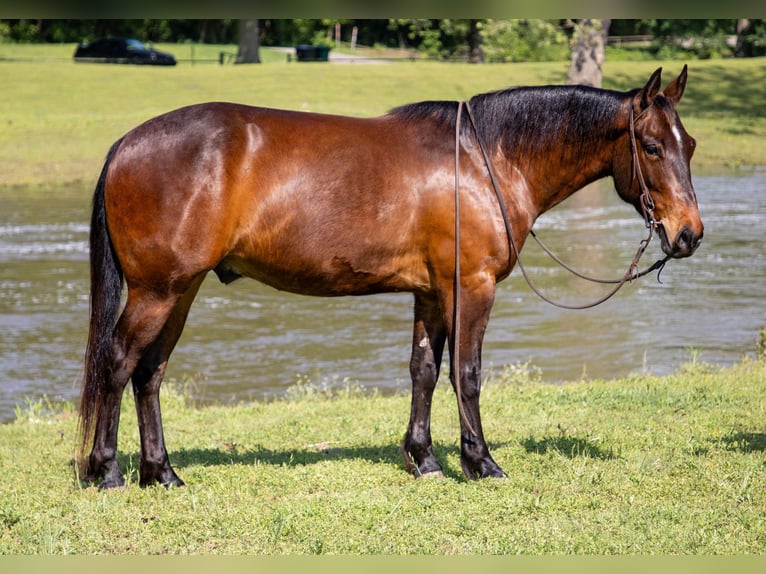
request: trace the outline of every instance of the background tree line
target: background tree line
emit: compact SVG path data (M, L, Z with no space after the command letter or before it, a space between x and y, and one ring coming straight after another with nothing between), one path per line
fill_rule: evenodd
M350 43L354 28L356 43L364 46L415 50L429 57L441 59L459 59L476 62L539 61L567 59L578 31L577 21L565 20L372 19L360 20L344 19L255 19L260 46L289 46L305 43L334 45L335 24L340 24L341 40ZM685 57L766 56L766 20L724 19L613 19L600 32L613 38L642 36L646 41L645 52L663 59L681 54ZM192 42L216 44L237 44L243 41L242 23L232 19L158 20L22 20L0 19L0 42L78 42L108 36L129 36L148 42Z

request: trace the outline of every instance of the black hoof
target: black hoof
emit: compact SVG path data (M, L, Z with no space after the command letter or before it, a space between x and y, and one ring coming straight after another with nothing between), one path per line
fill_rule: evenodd
M425 460L419 465L415 463L406 447L406 439L401 445L403 459L405 468L410 474L416 478L440 478L444 476L443 471L433 455Z
M125 478L121 475L118 476L106 478L102 481L98 488L100 490L104 490L124 487L125 483Z
M486 478L490 478L506 480L508 478L506 474L494 461L490 461L490 463L481 463L474 467L470 466L466 461L461 460L461 467L464 474L469 480L477 480Z
M102 480L98 487L101 490L123 487L125 484L125 479L123 475L120 471L116 461L112 461L105 463L97 463L91 459L81 479L84 483L89 484L97 483L101 478Z
M165 482L161 482L162 486L163 486L167 489L174 488L180 488L186 486L183 480L182 480L176 476L175 479Z
M168 489L172 487L182 487L186 485L177 475L168 463L158 464L147 464L141 464L140 473L140 479L139 484L142 488L150 486L156 482Z

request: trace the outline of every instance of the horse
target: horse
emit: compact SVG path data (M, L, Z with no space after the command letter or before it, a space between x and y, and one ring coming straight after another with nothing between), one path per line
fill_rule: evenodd
M467 102L428 101L400 106L379 117L361 118L214 102L186 106L152 118L123 135L109 150L94 192L90 228L90 315L79 415L81 480L108 489L126 484L117 461L121 396L131 380L140 434L139 485L184 486L170 463L164 437L159 398L160 385L198 289L211 270L225 284L246 276L283 291L324 297L409 291L415 297L410 370L412 385L410 418L402 444L405 468L416 477L444 476L433 450L430 425L432 399L446 343L450 359L450 377L460 412L460 464L467 479L507 476L489 453L480 418L481 349L498 282L509 276L536 218L587 184L610 175L619 196L643 215L650 201L652 221L666 256L678 259L692 255L704 234L690 172L690 162L696 143L683 127L676 110L686 87L687 67L661 91L661 67L644 86L626 92L581 86L512 87L473 96ZM465 103L472 121L458 121Z

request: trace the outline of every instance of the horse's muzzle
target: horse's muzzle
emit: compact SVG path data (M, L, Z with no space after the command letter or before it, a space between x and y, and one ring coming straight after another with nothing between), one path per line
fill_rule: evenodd
M702 230L697 236L688 226L684 226L676 236L672 244L670 243L664 226L660 226L659 233L662 243L662 250L668 255L674 258L683 258L691 256L695 251L699 245L703 236Z

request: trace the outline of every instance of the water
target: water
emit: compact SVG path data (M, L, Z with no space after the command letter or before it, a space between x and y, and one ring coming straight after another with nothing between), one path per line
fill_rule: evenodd
M517 270L499 288L484 347L484 368L528 361L541 369L545 381L556 382L586 378L611 378L640 373L668 374L696 355L700 361L727 366L754 352L759 330L766 325L766 240L764 236L766 172L756 171L742 176L699 177L695 179L706 235L697 253L690 259L669 262L661 277L662 285L651 276L629 285L608 303L587 311L562 311L539 300L524 283ZM377 387L386 392L407 391L412 298L405 294L323 299L284 294L247 279L223 287L212 274L204 283L168 369L168 378L193 377L195 393L202 402L256 400L278 395L300 380ZM16 405L45 396L52 400L77 400L87 325L88 301L87 239L90 190L62 188L38 192L3 189L0 229L0 423L14 419ZM538 221L536 231L564 259L591 275L618 277L623 273L645 232L640 216L617 198L608 181L582 191ZM521 255L533 279L552 297L572 304L597 299L605 290L567 276L530 241ZM644 255L646 265L660 256L658 241Z

